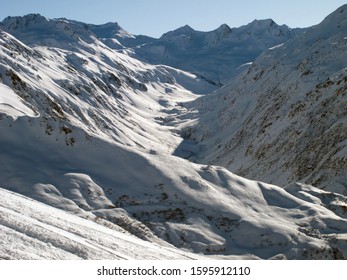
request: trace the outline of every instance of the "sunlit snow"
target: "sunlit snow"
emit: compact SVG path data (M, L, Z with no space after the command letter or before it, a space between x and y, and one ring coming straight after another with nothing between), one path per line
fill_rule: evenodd
M212 32L198 32L187 26L166 34L155 43L151 38L130 35L116 24L94 26L64 19L49 20L39 14L5 19L0 26L0 259L196 259L205 258L230 259L342 259L347 257L346 139L346 48L345 31L347 10L345 5L316 27L292 31L269 20L254 22L237 30L243 47L250 42L250 52L227 69L221 55L236 38L230 28L224 25ZM186 65L207 58L199 65L178 69L181 49L190 49L182 54ZM191 57L191 44L206 46L202 56ZM222 75L213 76L205 66L213 61L212 73L217 67ZM266 28L268 43L256 37ZM252 47L258 42L262 49L253 54ZM170 54L169 58L157 57Z

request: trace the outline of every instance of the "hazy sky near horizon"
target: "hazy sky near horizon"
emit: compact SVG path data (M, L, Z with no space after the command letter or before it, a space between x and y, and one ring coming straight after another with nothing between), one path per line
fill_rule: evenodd
M215 29L225 22L231 27L237 27L247 24L255 19L264 19L271 18L278 24L285 24L291 27L308 27L319 23L329 14L347 2L346 0L260 0L170 0L51 0L0 0L0 21L9 16L21 16L31 13L39 13L48 18L58 18L62 17L87 23L100 24L108 22L118 22L124 29L133 34L141 34L156 37L160 37L164 33L187 24L196 30L207 31Z

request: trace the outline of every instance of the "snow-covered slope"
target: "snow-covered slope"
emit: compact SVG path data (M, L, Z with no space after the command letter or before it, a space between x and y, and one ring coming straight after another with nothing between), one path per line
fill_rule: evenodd
M174 155L186 156L199 146L182 138L181 129L196 123L201 112L186 109L183 104L194 101L201 94L213 91L215 86L192 74L163 65L155 66L141 62L120 51L109 48L88 29L81 29L81 23L63 20L49 20L38 16L30 15L26 17L6 20L16 23L11 30L5 23L0 26L18 37L0 31L0 187L26 196L49 205L114 228L114 233L90 222L81 220L10 192L1 190L0 209L0 239L3 243L1 258L162 258L200 257L171 249L167 244L216 258L253 258L332 259L347 257L346 238L347 227L346 210L346 199L343 195L320 190L308 185L294 183L284 188L242 178L222 167L196 164ZM24 246L21 255L11 243L11 239ZM81 224L86 232L71 231L75 224ZM55 255L48 255L39 249L46 250L50 245ZM139 253L134 244L140 244L147 252ZM128 238L119 232L119 227L133 236ZM51 213L51 222L42 212ZM155 244L140 242L135 236ZM126 252L127 248L134 248L134 252ZM75 236L83 234L83 241ZM95 240L95 235L100 235L100 240Z
M92 42L93 38L97 38L107 45L115 49L124 49L124 46L130 47L135 46L153 41L154 39L150 37L141 35L136 36L129 33L125 30L117 23L110 22L105 24L97 25L80 22L64 18L54 19L52 20L38 14L30 14L23 17L6 17L0 24L1 29L12 34L27 44L32 44L45 45L57 47L59 46L65 48L69 45L73 45L78 40L82 40L86 42ZM59 45L61 41L63 45Z
M180 251L167 244L161 246L154 243L147 242L128 234L121 228L105 220L99 219L92 215L88 215L89 220L80 218L74 215L38 202L21 195L0 188L0 237L0 259L118 259L122 260L127 259L195 259L203 257L186 252Z
M89 43L78 38L74 41L65 42L62 35L59 41L59 48L48 47L44 44L33 48L28 47L10 35L2 32L0 40L2 54L0 68L3 87L7 92L12 88L17 94L17 98L30 110L42 120L42 126L46 127L48 134L59 133L64 130L68 137L70 129L63 126L75 125L97 136L103 136L128 145L145 147L149 149L162 146L156 145L158 140L157 135L161 130L152 119L158 117L158 110L175 105L180 99L188 100L193 98L191 91L203 93L215 89L212 85L188 73L165 66L157 67L142 63L123 54L114 52L93 37L87 37L93 41ZM171 133L166 133L166 144L167 149L178 141ZM24 40L31 44L36 36L24 34ZM2 106L13 107L18 105L3 102ZM54 123L50 124L50 117L53 117Z
M82 131L74 130L73 135L76 139L74 146L69 146L51 136L47 135L36 119L29 119L21 117L14 122L2 122L1 131L6 131L1 140L1 185L7 188L83 217L95 216L117 224L136 236L149 241L158 242L157 236L178 247L182 247L197 253L230 256L272 258L342 258L346 256L345 242L347 226L345 197L302 185L293 185L284 190L276 186L250 181L234 175L222 168L210 166L196 165L182 159L165 154L150 154L94 138L89 137Z
M258 58L249 69L230 84L212 95L202 98L191 106L200 113L197 125L186 128L185 134L188 139L199 142L195 160L206 163L222 165L243 176L284 186L294 181L305 182L327 190L347 195L347 149L346 145L347 129L347 6L343 6L329 16L320 24L311 28L307 32L288 42L269 49Z
M12 34L27 44L43 44L49 46L61 47L66 48L66 43L72 47L77 39L90 43L96 38L112 49L120 50L137 59L154 64L164 64L193 73L215 85L220 86L245 69L262 52L268 48L284 42L304 32L306 29L292 29L285 25L278 26L272 19L260 20L255 20L247 25L236 28L231 28L227 25L223 24L215 30L207 32L196 31L187 25L164 34L158 39L142 35L133 35L126 31L117 23L108 23L100 25L87 24L63 18L61 19L50 20L38 14L31 14L24 17L7 17L0 25L3 30ZM62 41L65 46L60 46Z
M270 19L265 20L256 20L247 25L236 28L231 28L225 24L222 25L215 30L207 32L196 31L189 26L185 26L170 32L166 33L156 40L146 43L139 42L136 47L129 49L129 54L143 60L156 64L163 64L186 70L201 76L215 84L220 85L228 82L231 77L239 73L263 51L270 47L286 41L303 32L303 29L291 29L284 25L280 26Z

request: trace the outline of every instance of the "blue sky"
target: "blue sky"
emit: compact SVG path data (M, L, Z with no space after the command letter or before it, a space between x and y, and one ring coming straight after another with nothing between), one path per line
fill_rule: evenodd
M232 27L237 27L248 23L255 19L262 19L271 18L279 24L286 24L291 27L308 27L319 23L329 14L345 3L347 0L247 0L147 0L0 0L0 21L7 16L19 16L31 13L39 13L49 18L65 17L69 19L98 24L109 22L117 22L126 30L134 34L141 34L158 37L164 33L187 24L197 30L204 31L212 30L225 23Z

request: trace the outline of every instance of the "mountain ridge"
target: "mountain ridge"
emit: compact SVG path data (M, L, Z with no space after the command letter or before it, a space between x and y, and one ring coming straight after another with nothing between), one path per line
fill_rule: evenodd
M276 24L271 20L256 20L247 25L236 28L231 28L225 24L212 31L204 32L195 30L186 26L166 33L157 40L147 44L141 45L136 48L131 49L129 53L133 56L154 63L166 64L178 68L184 69L199 75L220 85L228 82L228 80L240 73L240 66L253 61L260 53L270 47L274 46L300 34L306 29L291 29L284 25L280 26Z
M346 6L343 6L329 16L321 23L311 28L299 36L265 52L235 81L202 102L194 109L202 111L201 125L189 128L189 136L198 141L205 150L201 156L203 163L223 165L243 176L255 179L261 179L276 184L294 181L308 182L326 189L346 194L346 149L343 141L346 137L346 65L344 60L347 46L346 36L344 31L347 26ZM213 132L218 131L228 131L222 135Z
M0 25L4 31L9 31L26 43L30 45L30 38L25 34L21 34L19 30L12 30L15 24L25 26L30 22L32 26L39 18L41 23L46 21L48 28L54 28L53 24L61 26L60 36L65 39L72 36L78 36L88 43L92 42L91 36L95 37L111 48L122 51L135 58L153 64L163 64L191 72L217 85L221 86L232 77L237 75L264 50L279 44L302 33L307 29L296 28L292 29L285 25L277 25L272 19L256 20L244 26L231 28L226 24L222 24L213 31L197 31L187 25L168 32L157 39L142 35L133 35L124 30L118 23L109 23L98 25L85 23L64 19L56 19L50 20L38 14L32 14L24 17L7 17ZM46 39L46 44L53 43ZM48 37L52 37L49 33L44 35ZM60 42L55 41L55 46Z
M18 32L18 38L4 31L0 32L0 149L0 187L18 193L102 225L115 226L131 236L132 246L138 243L138 238L166 247L156 247L161 253L148 255L140 254L144 258L162 258L168 243L178 248L213 258L282 259L345 259L347 255L346 238L347 223L346 214L347 200L341 188L321 189L290 179L291 166L276 174L270 167L280 161L304 155L306 150L295 150L306 145L300 135L317 141L306 141L319 162L324 160L330 164L323 172L331 172L327 182L333 182L335 170L344 176L343 164L331 165L328 156L333 155L344 160L344 116L346 73L343 69L346 40L342 35L344 29L335 25L343 18L344 14L339 17L331 16L323 32L330 36L319 41L312 34L320 34L319 26L309 30L286 43L271 46L236 79L218 91L213 81L163 64L155 65L136 59L136 48L122 48L122 43L108 47L109 41L99 38L83 24L74 23L65 29L70 24L63 20L50 22L41 18L51 29L27 27L29 32ZM28 209L28 200L19 199L17 195L1 189L0 210L5 219L1 219L1 258L31 257L20 255L8 240L10 235L23 236L23 228L29 227L33 238L30 248L47 248L47 244L34 229L24 214L13 216L13 212ZM278 185L243 178L218 165L210 165L221 152L213 150L220 145L229 158L221 158L219 164L234 158L243 164L251 160L251 167L263 167L262 175L273 172L277 175ZM56 236L55 223L52 232L43 231L59 252L61 258L71 258L71 251L84 258L100 258L100 250L87 246L76 246L76 242ZM124 246L117 249L104 238L99 241L113 247L108 256L124 253ZM184 157L194 160L194 156L212 161L201 164L188 161ZM166 258L189 257L182 251L175 251ZM314 159L297 163L311 172L309 168ZM41 216L31 209L29 214L36 219ZM61 216L50 208L44 208L56 217ZM225 25L218 30L231 35ZM44 229L49 221L40 217ZM289 152L282 157L282 150L285 146ZM73 217L64 215L69 225ZM267 29L273 23L269 21L264 23ZM111 23L102 33L115 26ZM33 203L33 207L41 208L41 204ZM249 153L243 158L245 148ZM20 203L10 203L11 198ZM55 256L44 254L48 259Z

